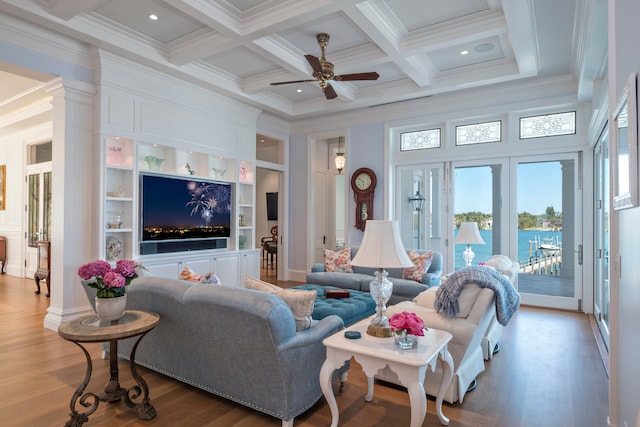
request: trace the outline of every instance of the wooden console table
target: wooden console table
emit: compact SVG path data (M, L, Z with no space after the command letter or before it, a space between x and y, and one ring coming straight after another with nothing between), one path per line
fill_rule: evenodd
M70 418L64 427L77 427L88 421L88 417L96 410L100 401L117 401L124 397L126 404L135 411L140 419L147 420L154 418L157 410L150 404L148 385L136 371L135 356L136 350L141 339L159 323L160 317L156 313L134 310L127 310L122 318L114 321L101 321L94 315L89 315L61 324L57 333L63 338L79 346L85 355L87 363L87 369L83 383L77 388L71 399L70 406ZM102 393L96 394L90 392L84 393L92 373L92 364L90 355L80 343L95 342L106 342L110 342L110 380L106 385ZM117 340L139 336L131 351L130 358L131 374L137 384L128 389L122 388L119 382L117 346ZM79 399L81 407L88 408L87 412L79 413L75 407ZM134 401L140 399L139 404Z

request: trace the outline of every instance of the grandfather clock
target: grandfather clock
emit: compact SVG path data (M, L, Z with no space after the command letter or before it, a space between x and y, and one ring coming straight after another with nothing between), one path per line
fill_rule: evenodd
M353 173L351 180L351 186L354 192L354 198L356 206L355 215L355 227L361 230L364 230L366 221L373 218L373 209L374 193L376 185L376 175L370 168L360 168Z

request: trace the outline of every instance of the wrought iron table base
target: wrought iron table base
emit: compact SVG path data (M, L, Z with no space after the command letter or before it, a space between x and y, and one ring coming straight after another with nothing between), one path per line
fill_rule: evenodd
M148 331L139 336L131 351L130 362L131 374L137 384L127 390L120 386L118 372L117 340L110 340L110 379L104 390L98 394L90 392L84 393L92 374L92 361L88 352L78 341L73 341L84 353L87 363L87 368L83 382L76 390L70 401L70 418L64 427L79 427L88 421L88 417L95 412L100 401L107 402L119 401L123 396L127 406L133 409L140 419L145 420L153 419L156 415L156 410L150 403L148 386L144 380L137 372L135 361L135 354L140 341ZM84 408L88 408L87 412L79 412L75 409L78 402Z

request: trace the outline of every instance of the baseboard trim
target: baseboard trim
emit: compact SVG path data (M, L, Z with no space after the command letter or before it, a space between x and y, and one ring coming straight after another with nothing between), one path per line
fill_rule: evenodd
M607 348L602 337L599 329L597 323L593 314L588 314L589 321L602 361L608 378L610 378L609 363L610 365L609 353Z

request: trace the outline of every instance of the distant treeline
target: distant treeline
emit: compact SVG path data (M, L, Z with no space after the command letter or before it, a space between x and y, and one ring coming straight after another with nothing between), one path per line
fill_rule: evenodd
M545 209L545 213L537 215L526 212L518 213L518 229L526 229L540 227L546 222L549 227L562 228L562 216L561 212L556 212L552 206L550 206ZM457 214L454 217L455 227L458 228L461 222L477 222L480 229L491 229L493 224L493 218L491 214L473 211Z

